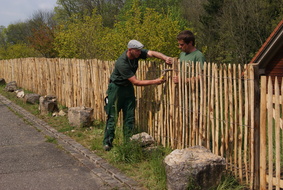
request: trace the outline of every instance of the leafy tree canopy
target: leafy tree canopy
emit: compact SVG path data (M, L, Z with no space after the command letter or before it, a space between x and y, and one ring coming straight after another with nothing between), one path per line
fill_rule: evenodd
M124 18L120 21L116 23L114 29L102 40L105 42L111 42L106 44L102 46L106 49L103 50L108 53L107 57L112 59L116 59L126 48L126 46L129 40L134 39L141 41L147 49L159 51L165 54L176 57L178 55L179 51L176 45L176 36L182 29L179 21L174 19L170 14L161 14L150 8L146 8L143 13L143 9L140 5L140 1L136 0L137 1L133 1L132 7L125 13Z
M96 14L95 9L93 13L90 17L86 15L81 18L74 14L71 18L71 22L67 21L62 25L58 29L56 33L55 42L55 49L59 52L59 57L78 58L98 58L103 56L99 54L101 46L102 41L101 40L105 34L107 34L109 29L103 26L102 22L102 18L100 15Z
M126 48L127 42L131 39L136 39L144 43L147 49L155 50L176 57L179 53L176 42L176 36L181 30L188 29L192 30L196 36L196 44L198 49L202 50L208 62L229 63L248 63L278 23L283 19L283 0L213 0L98 0L58 0L54 12L49 13L41 11L36 12L29 21L10 24L7 28L0 27L0 49L2 57L14 45L29 47L35 51L37 56L53 57L57 56L64 57L111 59L116 59Z

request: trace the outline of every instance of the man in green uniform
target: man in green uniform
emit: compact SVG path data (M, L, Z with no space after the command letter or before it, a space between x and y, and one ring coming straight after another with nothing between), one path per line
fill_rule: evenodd
M104 150L109 151L113 146L112 144L115 136L115 132L116 122L121 108L123 112L123 131L124 139L127 140L131 136L135 121L135 97L133 84L137 86L157 85L161 84L166 81L160 78L152 80L140 80L136 78L135 74L138 68L138 63L139 59L145 59L148 57L153 57L158 58L164 60L168 64L172 64L172 58L165 55L159 52L143 49L143 44L136 40L130 40L128 44L128 48L117 60L115 64L115 68L110 77L110 81L107 92L108 98L108 103L105 108L107 115L107 120L104 135L103 146L104 144Z
M188 30L184 30L178 34L177 38L179 46L179 49L183 52L181 52L179 57L180 61L180 64L184 63L189 64L195 63L199 62L202 69L205 61L205 57L202 52L195 47L195 38L194 34L190 31ZM173 81L176 83L178 83L180 79L178 78L180 77L177 76L173 77Z

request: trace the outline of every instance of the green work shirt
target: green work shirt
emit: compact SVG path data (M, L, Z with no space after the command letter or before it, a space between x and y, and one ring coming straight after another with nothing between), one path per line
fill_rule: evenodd
M118 85L125 86L126 86L132 83L127 79L135 75L138 68L138 63L139 59L146 59L148 50L144 49L142 49L139 57L131 60L127 57L127 50L119 57L115 63L115 67L110 77L111 82L112 82Z
M203 67L203 65L205 61L205 58L202 52L198 50L192 52L191 53L181 52L179 57L181 64L182 62L191 61L193 63L195 63L200 62L201 66L202 69Z

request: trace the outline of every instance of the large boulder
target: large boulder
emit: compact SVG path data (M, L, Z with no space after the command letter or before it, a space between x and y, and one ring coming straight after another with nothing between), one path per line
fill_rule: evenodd
M222 173L225 169L225 159L210 152L211 151L201 146L195 146L190 148L182 149L177 149L170 153L164 160L166 170L167 180L167 186L168 190L176 190L193 189L189 187L192 187L195 189L206 190L217 186L220 182Z
M7 83L5 87L5 90L9 92L13 92L17 90L17 85L16 81L12 81L12 82Z
M45 96L41 96L39 99L39 109L41 114L47 114L49 113L58 112L59 110L57 103L57 101L56 96L51 95L47 95Z
M80 127L87 127L91 125L92 125L93 121L93 108L81 107L72 107L68 109L68 117L69 123L71 126Z
M36 94L26 94L24 97L24 101L27 103L34 104L38 104L39 103L40 95Z

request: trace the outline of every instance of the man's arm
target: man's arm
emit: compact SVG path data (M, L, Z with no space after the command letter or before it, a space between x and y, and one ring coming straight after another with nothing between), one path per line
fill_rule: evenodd
M138 80L135 75L127 79L134 85L139 86L146 86L156 84L158 85L163 83L166 81L163 79L158 78L153 80Z
M153 57L158 58L163 60L168 64L172 64L173 60L174 59L161 53L156 51L153 51L149 50L147 54L148 57Z

